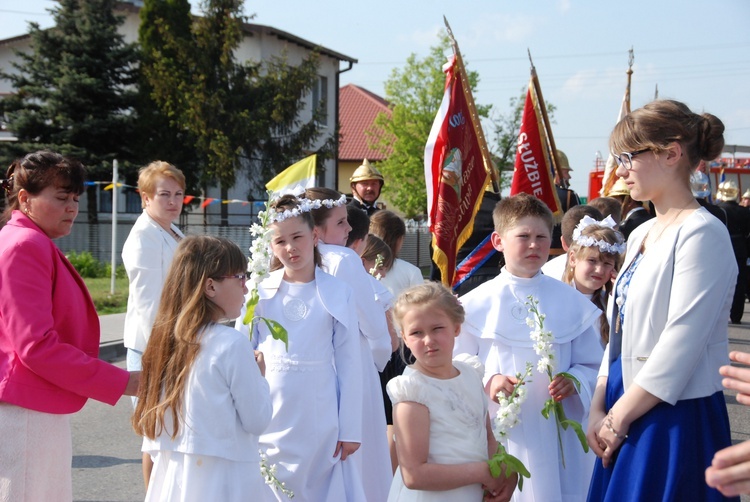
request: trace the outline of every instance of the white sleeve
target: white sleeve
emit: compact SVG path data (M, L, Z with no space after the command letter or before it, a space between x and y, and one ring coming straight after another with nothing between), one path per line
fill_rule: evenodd
M362 265L361 261L352 262L351 257L356 255L344 255L335 268L326 270L332 275L344 281L351 287L361 334L367 338L375 364L379 371L383 369L391 357L391 342L384 310L377 303L375 299L375 293L371 283L371 278Z
M160 235L147 232L139 232L138 234L129 236L122 254L123 262L129 281L129 289L128 304L135 312L139 331L148 340L151 332L158 308L163 287L167 272L164 262L162 239Z
M261 374L254 357L253 347L248 339L244 337L238 337L225 354L225 375L238 417L243 429L249 433L259 435L263 433L270 422L272 415L272 404L270 394L269 384Z
M566 371L577 378L580 383L580 387L577 392L582 408L578 413L578 417L571 413L570 417L580 422L588 413L602 359L602 349L598 330L592 325L577 337L571 341L571 367ZM569 398L563 401L568 413L568 407L572 405Z
M340 396L339 403L339 441L361 443L362 439L363 407L362 397L363 393L363 379L360 349L360 335L347 329L344 324L334 319L333 345L336 370ZM351 305L353 297L349 296L347 303ZM352 327L357 325L353 322L348 322ZM347 308L348 313L354 309Z

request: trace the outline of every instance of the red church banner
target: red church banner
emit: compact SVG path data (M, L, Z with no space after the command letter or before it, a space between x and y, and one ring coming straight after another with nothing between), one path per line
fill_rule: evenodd
M491 166L489 154L459 52L457 52L442 69L447 74L444 95L425 148L425 175L427 186L428 215L433 247L433 260L440 270L443 284L449 287L454 283L457 251L472 233L474 218L481 203L485 188L490 181L489 174Z
M511 196L520 193L527 193L535 196L544 202L550 209L556 217L561 216L562 212L554 183L552 150L549 129L546 123L542 109L542 104L534 82L534 75L532 75L525 103L517 146L517 150L511 187Z

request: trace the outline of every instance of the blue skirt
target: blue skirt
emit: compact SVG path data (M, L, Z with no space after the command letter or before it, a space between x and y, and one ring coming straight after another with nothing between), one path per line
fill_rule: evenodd
M588 501L717 501L730 500L739 501L739 497L728 498L706 484L704 471L711 463L715 452L731 445L730 428L724 395L721 391L707 397L678 401L674 406L667 403L660 403L631 425L628 435L613 458L613 463L605 470L600 459L596 460L588 497ZM606 409L610 409L624 392L621 363L619 358L611 364L606 392Z

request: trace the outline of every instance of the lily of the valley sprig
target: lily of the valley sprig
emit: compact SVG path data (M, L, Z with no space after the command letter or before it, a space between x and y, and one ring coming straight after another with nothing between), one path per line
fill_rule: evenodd
M377 253L375 261L373 267L369 269L368 273L378 280L382 280L382 275L377 271L382 267L384 260L383 254Z
M530 478L530 473L524 464L516 457L508 453L502 441L506 439L510 430L520 422L520 408L526 398L526 392L525 383L530 382L533 366L527 362L525 372L516 374L517 381L510 395L506 396L502 391L497 394L498 401L500 406L494 419L493 432L498 443L497 451L488 462L492 476L496 478L501 474L503 465L505 468L505 474L507 478L513 473L519 473L518 488L522 490L524 477Z
M294 492L288 488L287 488L285 483L280 481L276 476L277 469L276 464L269 465L267 455L263 450L259 450L260 460L260 466L261 474L266 484L285 495L291 500L294 496Z
M268 210L270 205L272 192L268 192L269 201L265 203L265 210L258 213L259 223L254 223L250 228L250 233L254 237L250 249L250 259L248 265L248 270L250 274L249 283L250 296L246 305L246 313L243 319L243 324L250 324L252 333L252 324L261 321L265 323L274 339L284 342L288 351L288 334L281 324L274 320L254 315L255 309L259 300L258 289L259 285L265 278L269 277L272 254L270 245L272 232L270 225L274 220Z
M574 383L576 390L580 392L580 382L575 376L567 372L555 373L557 363L552 345L554 340L552 332L544 329L545 315L539 312L538 306L539 302L533 295L529 295L525 304L528 308L529 316L526 321L528 326L532 329L530 336L534 343L533 347L535 352L539 357L537 364L537 371L547 375L551 383L556 376L562 376L570 380ZM581 424L574 420L568 419L565 414L563 404L550 397L545 403L541 411L545 419L549 419L550 414L554 415L556 420L557 434L563 468L565 468L565 460L562 442L562 432L570 428L575 432L585 452L588 452L589 448Z

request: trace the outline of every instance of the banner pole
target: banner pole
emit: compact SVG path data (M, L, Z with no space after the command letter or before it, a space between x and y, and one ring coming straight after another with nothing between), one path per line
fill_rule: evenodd
M532 81L534 88L539 100L539 104L543 120L543 126L545 129L551 152L551 157L553 164L553 168L562 187L567 189L569 186L568 182L564 178L560 170L560 165L557 153L557 149L551 129L545 103L534 64L533 63L529 49L527 49L529 58L531 65L531 71Z
M458 73L463 85L462 89L470 112L475 134L478 140L482 155L484 169L490 176L492 184L493 192L499 194L500 191L498 175L491 158L489 150L483 131L471 90L471 88L458 45L445 15L444 20L449 38L450 38L456 59L456 66Z

